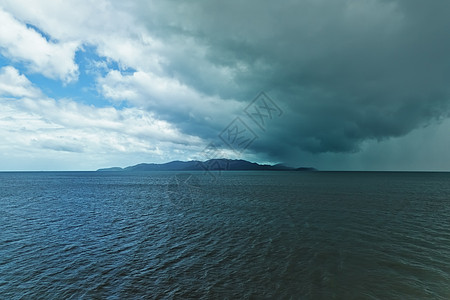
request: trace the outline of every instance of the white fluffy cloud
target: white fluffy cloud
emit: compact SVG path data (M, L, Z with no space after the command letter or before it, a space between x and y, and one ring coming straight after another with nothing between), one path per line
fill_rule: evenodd
M24 159L32 153L37 157L46 157L53 160L52 166L64 166L62 159L66 159L67 153L84 154L82 160L93 168L117 164L138 163L137 159L150 159L154 161L163 161L180 158L176 156L177 149L180 155L190 155L189 151L196 152L201 148L202 140L195 136L185 135L168 122L156 118L154 114L137 108L128 108L118 109L110 107L102 108L79 104L69 99L54 100L44 96L39 90L31 85L27 78L12 67L5 67L0 70L0 81L6 83L6 89L0 84L0 95L12 96L16 98L0 97L0 137L0 147L2 154L1 163L5 166L11 157ZM121 159L117 160L119 154L123 155L127 160ZM97 158L102 155L101 161Z
M100 0L96 1L85 0L77 1L72 0L55 2L15 0L5 0L0 3L0 7L9 12L23 24L28 23L33 24L56 40L62 45L72 45L75 41L78 46L86 45L93 46L99 55L118 63L119 67L124 69L130 68L157 76L162 80L178 80L190 85L199 80L203 81L203 88L210 86L212 95L216 90L239 90L239 85L234 82L234 69L227 65L211 64L207 56L210 55L208 44L195 37L159 34L149 30L147 22L152 22L151 18L157 18L158 12L154 10L162 4L156 1L142 6L144 14L148 13L147 18L135 13L139 7L139 2L129 2ZM242 66L237 66L237 71L242 71Z
M184 120L188 119L192 122L209 123L208 125L213 127L218 126L223 126L244 107L241 103L232 99L224 100L219 97L205 95L173 78L162 78L150 72L138 71L126 76L118 71L112 70L104 77L98 79L98 86L101 92L105 97L114 101L127 101L138 107L146 108L164 115L177 116L178 120Z
M16 19L8 20L9 27L14 26L13 30L4 30L8 32L23 31L24 24L32 24L47 34L53 39L57 40L59 45L87 45L95 47L99 55L103 56L118 62L121 67L144 68L150 68L154 71L158 66L160 57L155 53L158 48L160 52L162 44L148 35L143 27L137 23L129 12L120 10L109 1L104 0L94 1L86 0L76 1L72 0L64 1L25 1L21 0L13 1L4 0L0 3L0 7L14 15ZM3 13L10 19L11 15ZM31 33L35 32L29 29Z
M39 34L25 27L24 23L30 23L38 27L63 45L68 45L76 41L80 47L93 46L98 55L118 64L119 70L107 70L106 75L97 77L99 93L116 104L125 101L132 105L152 111L171 122L177 119L182 123L191 122L195 126L212 127L215 132L226 124L243 106L231 96L219 96L216 90L235 90L239 88L233 79L234 74L230 67L210 64L206 58L208 46L199 42L194 38L161 37L149 31L146 23L134 15L135 3L128 5L118 2L102 0L98 1L68 1L52 3L48 2L31 2L18 0L16 1L3 1L1 5L17 18L13 23L39 36L45 41ZM203 82L202 86L209 86L213 88L206 93L200 92L192 81ZM174 64L185 70L199 70L191 74L175 71ZM137 70L134 74L123 74L119 71L128 69ZM97 65L101 62L93 61L90 65ZM73 55L66 55L68 59L73 59Z
M70 82L76 80L78 76L78 67L74 62L75 52L79 46L78 42L74 41L66 42L59 42L49 41L38 32L15 19L12 15L0 9L0 19L2 23L0 27L0 53L14 61L23 62L31 72L40 73L50 78L63 80L65 82Z
M41 95L40 90L32 86L32 83L23 75L19 74L18 70L10 66L0 68L0 97L36 97Z

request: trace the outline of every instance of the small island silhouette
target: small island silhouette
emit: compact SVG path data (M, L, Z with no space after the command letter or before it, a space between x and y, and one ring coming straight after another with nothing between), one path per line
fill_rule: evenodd
M314 168L310 167L298 167L300 168L289 167L282 164L268 165L270 164L260 164L251 162L244 160L220 159L213 159L205 161L173 161L166 163L159 164L153 163L143 163L123 168L119 167L106 168L98 169L99 172L120 172L127 171L131 172L150 171L318 171Z

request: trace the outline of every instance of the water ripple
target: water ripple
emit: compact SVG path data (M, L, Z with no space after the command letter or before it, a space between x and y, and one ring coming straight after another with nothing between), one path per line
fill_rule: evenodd
M110 174L80 172L76 173L0 173L0 298L11 299L43 298L48 299L134 298L195 299L233 298L254 299L278 298L333 299L450 299L450 175L431 173L291 173L228 172L220 176L218 182L210 182L199 173L179 175L174 173Z

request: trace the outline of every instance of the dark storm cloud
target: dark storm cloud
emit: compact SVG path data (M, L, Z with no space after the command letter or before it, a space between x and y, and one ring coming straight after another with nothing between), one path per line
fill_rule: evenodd
M413 130L448 116L450 89L450 18L450 1L387 0L347 1L328 0L316 1L237 1L167 1L139 7L143 18L150 13L153 17L147 23L150 31L167 41L189 39L206 48L202 61L190 60L187 52L185 58L174 56L165 67L179 79L202 93L247 102L260 90L265 90L277 101L286 113L253 145L253 150L277 159L296 154L296 150L315 153L330 152L353 152L358 150L362 142L406 135ZM228 67L233 74L233 82L225 83L205 74L204 70L211 66Z

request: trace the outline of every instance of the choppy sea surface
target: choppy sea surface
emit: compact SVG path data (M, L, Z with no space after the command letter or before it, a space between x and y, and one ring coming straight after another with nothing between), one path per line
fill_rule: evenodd
M184 172L109 173L85 172L0 173L0 299L6 299L236 299L450 299L450 173L320 172L228 172L220 173Z

